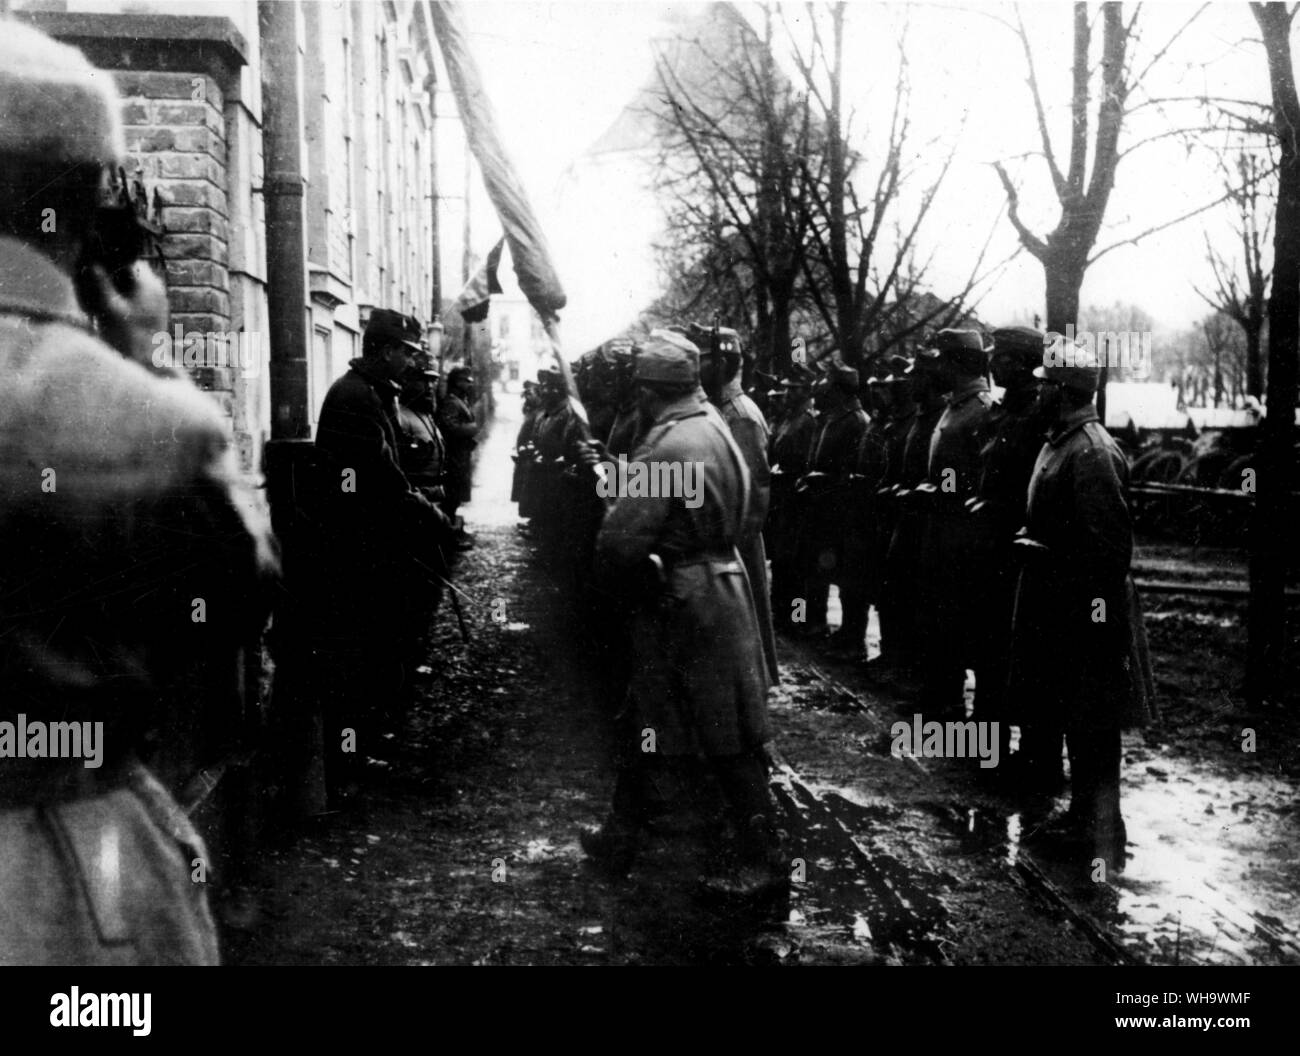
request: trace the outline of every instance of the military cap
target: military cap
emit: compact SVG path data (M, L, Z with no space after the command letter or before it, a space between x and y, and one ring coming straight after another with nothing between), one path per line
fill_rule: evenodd
M434 379L442 377L433 358L428 352L422 350L415 358L414 369L426 377Z
M14 21L5 21L0 41L0 156L46 159L52 164L117 164L125 155L120 102L111 74L95 69L78 49L56 41L33 28Z
M541 368L538 372L538 384L544 386L558 383L562 380L562 376L558 370L554 368Z
M366 327L366 334L374 333L381 338L405 345L413 353L421 352L419 324L411 317L390 309L375 308L370 314Z
M786 378L780 383L787 388L801 388L810 387L817 379L816 371L797 363L792 365Z
M882 375L887 377L892 376L896 377L900 376L908 370L911 364L906 356L899 354L892 354L883 358L879 366L879 370Z
M1058 334L1049 334L1050 341L1042 351L1041 365L1032 374L1038 378L1059 383L1064 386L1085 393L1095 392L1100 384L1101 362L1095 344L1078 340L1070 341Z
M856 392L859 387L859 372L854 368L837 364L832 364L827 371L826 379L827 383L847 392Z
M964 351L981 352L985 351L985 345L982 337L978 331L970 329L961 329L947 328L937 332L934 336L932 344L940 354Z
M471 368L466 366L458 366L451 370L448 376L448 384L451 385L461 381L473 381L473 372Z
M699 351L696 345L681 335L669 330L653 330L635 358L634 375L636 380L690 384L699 384Z
M1045 335L1037 329L1026 326L1011 326L992 330L993 353L1011 356L1023 367L1036 367L1041 365L1043 352L1045 347Z
M743 353L739 335L736 330L725 327L706 327L692 322L686 335L699 349L701 357L717 354L740 357Z

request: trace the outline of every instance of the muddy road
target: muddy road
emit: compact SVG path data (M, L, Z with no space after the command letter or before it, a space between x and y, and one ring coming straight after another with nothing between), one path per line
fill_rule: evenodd
M971 760L897 758L890 754L890 725L917 710L905 689L871 684L859 665L827 658L816 643L781 641L782 684L772 695L775 789L794 877L788 903L717 906L699 897L704 848L690 819L655 834L628 881L609 882L587 864L577 842L578 827L603 820L613 780L606 726L612 702L603 698L569 598L516 523L508 497L515 396L509 396L481 453L476 498L465 511L479 546L460 557L455 579L465 593L472 640L464 645L445 603L420 694L404 728L368 761L366 787L354 803L273 839L261 850L245 891L219 906L227 962L266 964L947 964L1300 963L1300 823L1294 711L1249 715L1234 695L1236 626L1232 612L1205 619L1164 599L1153 613L1152 640L1166 715L1161 728L1126 737L1123 794L1132 856L1124 873L1098 881L1084 867L1038 855L1021 844L1057 803L1017 803ZM1256 729L1256 752L1242 752L1242 727Z

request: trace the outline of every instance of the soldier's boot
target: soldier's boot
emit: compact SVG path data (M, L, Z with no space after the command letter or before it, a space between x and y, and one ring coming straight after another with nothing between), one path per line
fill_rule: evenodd
M636 860L638 837L638 829L612 813L602 826L586 826L579 832L579 841L584 851L593 864L611 876L625 876Z
M737 861L733 868L716 874L701 877L700 883L705 895L716 898L743 899L762 897L777 897L788 893L790 879L787 862L781 848L778 833L772 821L767 815L757 814L752 816L739 834Z

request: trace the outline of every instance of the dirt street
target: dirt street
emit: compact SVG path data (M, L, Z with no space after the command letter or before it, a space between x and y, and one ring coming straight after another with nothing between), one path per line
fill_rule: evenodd
M259 856L249 889L255 908L224 912L224 955L229 963L493 964L864 963L1300 963L1296 722L1276 713L1247 716L1234 696L1240 629L1235 612L1193 612L1168 601L1149 609L1166 720L1161 728L1125 738L1124 798L1132 857L1125 872L1097 883L1084 869L1029 853L1019 842L1043 817L1006 798L972 760L894 758L890 753L890 725L916 711L910 698L868 684L859 666L825 659L814 645L781 641L782 684L772 695L776 789L794 875L789 904L719 908L698 897L701 848L691 827L656 835L629 881L613 884L587 866L577 841L578 826L603 819L613 781L605 726L612 702L600 697L588 652L565 592L518 529L507 496L517 397L508 394L480 458L477 493L465 513L479 544L456 567L473 639L465 646L445 603L420 696L404 730L368 763L369 780L357 804L272 841ZM1256 729L1256 752L1242 752L1242 727Z

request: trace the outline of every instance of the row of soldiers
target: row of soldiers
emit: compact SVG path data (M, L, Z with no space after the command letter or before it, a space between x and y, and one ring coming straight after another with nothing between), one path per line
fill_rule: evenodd
M1140 608L1129 571L1132 548L1125 458L1097 418L1094 401L1101 370L1083 347L1068 353L1029 326L995 329L990 345L977 330L943 329L911 359L892 354L872 360L868 377L834 358L822 371L796 362L777 387L743 392L741 339L733 329L692 325L656 332L658 343L675 338L697 350L701 401L717 410L743 460L749 495L735 544L746 573L765 679L778 679L774 630L820 642L843 659L858 659L870 676L895 686L927 720L965 720L967 672L975 674L974 720L998 724L1000 776L1016 792L1052 793L1064 783L1062 740L1068 748L1072 779L1071 812L1043 829L1055 842L1121 868L1127 839L1119 804L1120 729L1145 723L1155 710ZM620 622L588 580L609 518L582 466L594 458L651 461L645 435L652 424L638 408L640 347L621 339L581 358L574 372L582 408L569 398L559 372L543 371L525 393L526 418L518 439L514 496L546 553L570 572L580 596L593 597L598 632L616 639ZM626 691L625 663L609 661L609 691L620 699ZM880 628L879 653L868 660L867 631L873 606ZM830 587L838 588L840 629L831 631ZM627 656L627 641L616 641L605 650L615 658ZM1011 752L1012 725L1020 729L1019 751Z

